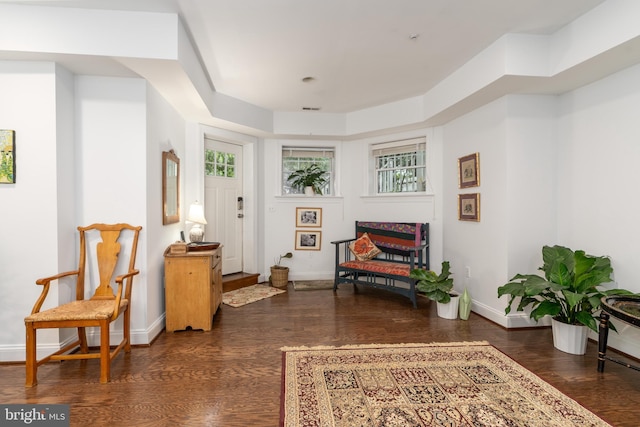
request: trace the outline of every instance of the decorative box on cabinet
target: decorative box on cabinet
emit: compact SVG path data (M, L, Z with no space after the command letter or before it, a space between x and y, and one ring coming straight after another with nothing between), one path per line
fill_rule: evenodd
M189 252L181 254L172 254L168 248L165 252L165 294L166 316L166 331L184 330L188 328L207 331L211 330L213 317L222 301L222 274L221 269L222 245L214 250Z

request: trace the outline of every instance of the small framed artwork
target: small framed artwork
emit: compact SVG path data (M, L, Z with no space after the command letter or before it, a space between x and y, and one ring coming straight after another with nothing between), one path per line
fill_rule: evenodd
M296 207L296 227L321 227L322 223L322 208L318 208Z
M312 250L319 251L321 248L321 231L311 230L296 230L296 235L295 250Z
M15 151L15 130L0 130L0 184L12 184L16 182Z
M479 153L474 153L458 159L459 179L459 188L476 187L480 185L479 174Z
M467 194L458 194L458 219L466 221L480 221L480 193L471 193Z

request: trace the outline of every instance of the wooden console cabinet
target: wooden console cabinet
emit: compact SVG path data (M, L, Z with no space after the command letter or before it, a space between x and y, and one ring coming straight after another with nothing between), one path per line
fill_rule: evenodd
M171 254L169 250L165 251L165 293L166 315L166 331L184 330L188 328L207 331L211 330L213 317L222 302L222 274L221 269L222 245L216 249L208 251L197 251L180 254Z

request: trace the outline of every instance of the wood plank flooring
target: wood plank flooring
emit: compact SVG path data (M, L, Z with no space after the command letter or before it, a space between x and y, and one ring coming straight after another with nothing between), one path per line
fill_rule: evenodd
M472 313L469 321L439 319L436 315L435 304L419 297L419 309L413 309L408 299L380 290L360 288L356 291L349 285L344 285L334 294L332 290L294 291L290 285L287 293L238 308L223 305L214 319L213 329L209 332L193 331L162 333L150 347L133 347L132 353L120 355L113 363L111 384L99 385L98 360L49 363L39 369L39 384L33 388L24 388L24 365L0 365L0 403L62 403L71 404L71 426L277 426L279 421L281 358L280 347L384 343L437 342L486 340L527 368L613 425L635 427L640 425L640 373L607 361L604 374L596 373L597 345L590 341L586 356L572 356L553 349L550 329L506 330Z

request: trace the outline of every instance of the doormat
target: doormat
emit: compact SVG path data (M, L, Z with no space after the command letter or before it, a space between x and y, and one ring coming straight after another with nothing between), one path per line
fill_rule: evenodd
M314 426L540 426L611 426L486 342L463 342L457 343L380 345L306 348L284 348L280 424L285 427Z
M334 280L312 280L310 281L293 281L294 290L298 291L307 290L320 290L333 289L334 284Z
M239 307L286 292L286 290L273 287L267 285L258 284L223 293L222 298L223 303L232 307Z

